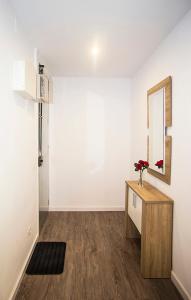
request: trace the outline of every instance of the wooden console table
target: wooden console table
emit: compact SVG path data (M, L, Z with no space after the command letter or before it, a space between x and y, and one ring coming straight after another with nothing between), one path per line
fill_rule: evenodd
M126 201L125 216L126 238L134 238L141 237L141 272L144 278L169 278L171 275L172 253L172 231L173 209L173 200L145 181L144 186L140 187L137 181L126 181Z

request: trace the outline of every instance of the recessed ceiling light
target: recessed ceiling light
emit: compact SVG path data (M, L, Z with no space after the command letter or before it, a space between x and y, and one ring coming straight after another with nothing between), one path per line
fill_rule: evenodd
M97 46L93 46L95 47L92 47L91 52L92 56L95 57L99 54L99 48Z

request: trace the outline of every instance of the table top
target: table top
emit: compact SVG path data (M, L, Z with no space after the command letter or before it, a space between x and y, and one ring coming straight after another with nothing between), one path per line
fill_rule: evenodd
M148 203L166 203L173 204L173 200L169 197L150 184L148 182L144 181L143 183L143 187L142 188L139 184L138 186L138 181L126 181L126 183L140 198L144 201Z

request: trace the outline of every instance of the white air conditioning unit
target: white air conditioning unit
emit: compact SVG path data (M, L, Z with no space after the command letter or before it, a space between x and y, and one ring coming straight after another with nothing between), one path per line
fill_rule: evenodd
M36 100L36 72L34 66L31 61L25 60L14 61L13 76L13 90L21 94L24 98L29 99Z

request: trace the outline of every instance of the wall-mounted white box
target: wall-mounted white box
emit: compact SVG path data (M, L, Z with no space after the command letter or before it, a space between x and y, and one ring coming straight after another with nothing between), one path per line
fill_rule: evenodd
M24 60L19 60L14 63L13 74L13 90L17 92L23 96L24 98L29 99L36 100L36 72L34 66L30 61Z

